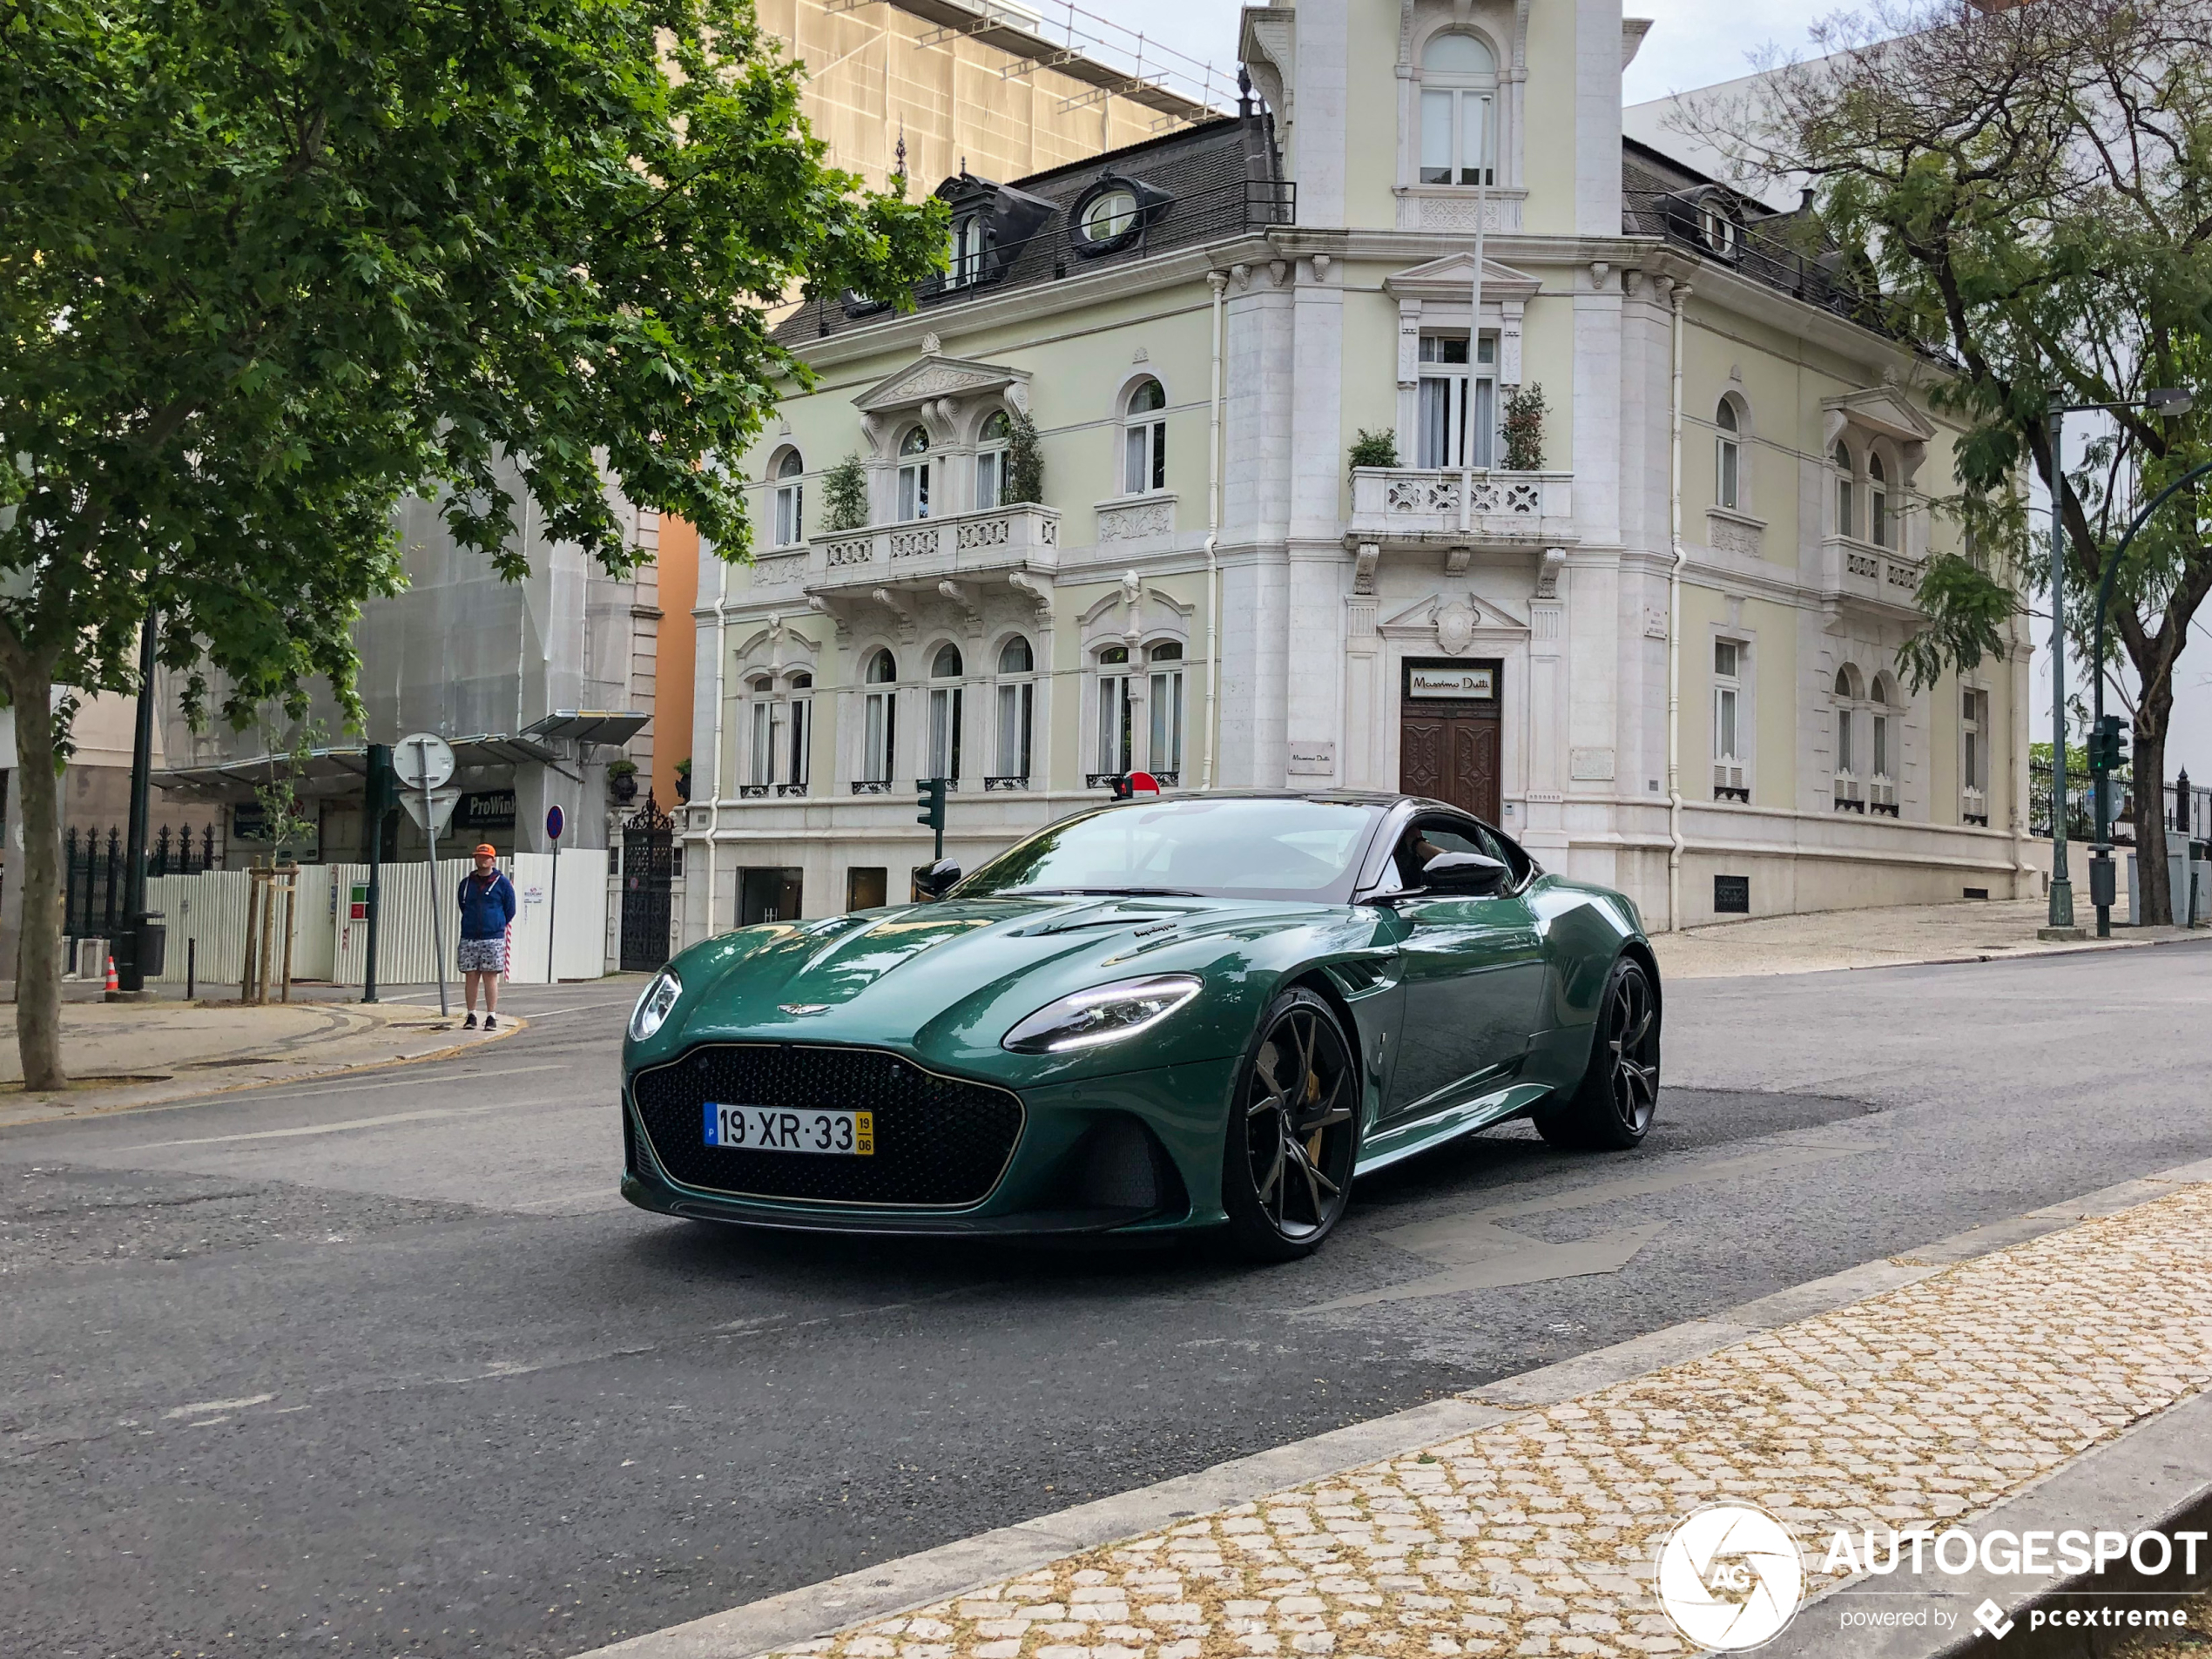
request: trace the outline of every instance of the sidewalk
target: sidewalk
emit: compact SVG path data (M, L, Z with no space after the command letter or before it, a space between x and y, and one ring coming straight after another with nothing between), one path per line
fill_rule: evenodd
M2046 942L2035 937L2047 916L2047 900L1981 900L1822 912L1718 923L1654 936L1663 978L1691 978L1786 974L1926 962L1987 961L2093 949L2122 949L2190 938L2212 939L2212 928L2128 927L2125 902L2114 911L2113 937L2101 941L2094 936L2094 913L2076 896L2076 917L2088 936L2081 942Z
M1794 1654L1862 1656L1878 1648L1865 1629L1812 1600L1845 1581L1824 1554L1838 1530L1966 1527L2012 1498L1998 1525L2067 1500L2069 1479L2107 1459L2106 1488L2207 1479L2202 1400L2158 1418L2212 1384L2212 1160L1865 1267L1366 1426L1367 1434L1457 1417L1469 1432L1396 1443L1411 1450L1208 1514L1164 1507L1205 1486L1207 1474L1091 1507L1123 1514L1150 1505L1150 1528L1091 1549L1038 1550L1039 1540L1116 1534L1071 1511L602 1649L598 1659L740 1659L764 1648L822 1659L1446 1659L1453 1656L1621 1656L1691 1651L1657 1602L1654 1566L1660 1545L1689 1514L1716 1500L1756 1502L1788 1525L1801 1546L1805 1602L1780 1646ZM1871 1587L1948 1615L1881 1648L1924 1656L1973 1633L1959 1581L1900 1572ZM2091 1529L2121 1524L2094 1500L2032 1524ZM2018 1576L1990 1590L2015 1608L2058 1581ZM868 1610L930 1604L793 1642Z
M0 1009L10 1028L0 1046L0 1127L154 1105L267 1082L294 1081L364 1067L435 1057L472 1044L499 1041L525 1028L526 1022L503 1014L495 1032L462 1031L457 996L452 1017L409 1004L296 1001L256 1007L230 1002L65 1002L62 1011L64 1062L73 1084L62 1092L24 1093L11 1007Z

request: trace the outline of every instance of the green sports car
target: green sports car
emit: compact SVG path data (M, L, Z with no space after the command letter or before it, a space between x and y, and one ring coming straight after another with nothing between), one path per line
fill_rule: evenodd
M675 1216L781 1227L894 1234L1154 1234L1224 1228L1245 1253L1277 1260L1311 1252L1343 1216L1353 1178L1487 1125L1524 1116L1556 1144L1629 1149L1642 1141L1657 1103L1661 1003L1656 963L1633 905L1615 891L1548 874L1495 827L1439 802L1393 795L1283 792L1115 802L1056 821L965 877L947 862L930 870L933 901L740 928L685 950L648 984L630 1022L624 1058L624 1194L640 1207Z

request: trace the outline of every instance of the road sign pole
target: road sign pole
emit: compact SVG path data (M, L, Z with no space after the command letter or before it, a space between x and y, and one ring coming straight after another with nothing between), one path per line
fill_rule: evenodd
M424 823L429 850L428 883L435 958L434 971L438 988L442 1018L449 1016L450 1010L447 984L443 976L446 958L443 947L442 890L438 868L437 820L435 807L427 742L419 738L413 740L417 762L418 779L422 799Z
M366 956L361 1001L366 1003L378 1002L377 974L381 896L381 832L388 780L394 774L388 745L369 745L368 753L368 772L364 806L368 830L368 874L366 900Z
M547 812L546 830L552 849L551 873L549 879L548 912L549 917L549 951L548 985L558 983L555 956L557 942L556 921L557 914L557 873L561 836L564 826L564 814L556 804Z

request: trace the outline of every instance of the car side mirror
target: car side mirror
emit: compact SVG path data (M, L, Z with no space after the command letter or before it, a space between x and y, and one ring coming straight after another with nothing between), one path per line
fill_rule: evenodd
M1503 891L1509 883L1511 870L1504 862L1476 853L1443 853L1430 860L1421 872L1425 887L1435 894L1470 896L1490 896Z
M913 884L918 899L933 901L941 899L962 878L962 869L957 862L950 859L941 859L928 866L921 867L914 871Z

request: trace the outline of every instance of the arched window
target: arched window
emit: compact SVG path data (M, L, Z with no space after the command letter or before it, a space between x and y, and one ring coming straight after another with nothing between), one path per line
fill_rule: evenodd
M999 654L998 665L995 773L986 786L1027 787L1031 774L1035 691L1033 652L1028 640L1017 636L1008 640Z
M1166 784L1178 781L1182 766L1184 715L1184 648L1180 643L1166 642L1152 645L1148 653L1150 671L1148 687L1149 741L1147 754L1149 768Z
M895 757L896 693L893 688L899 674L895 660L889 650L880 650L868 659L863 678L868 689L865 695L861 783L888 786Z
M803 540L803 459L796 449L786 450L775 468L776 484L773 498L774 546L791 546Z
M1868 798L1871 810L1894 817L1898 813L1896 779L1899 759L1897 748L1896 722L1892 711L1895 702L1894 685L1886 672L1877 675L1871 685L1867 719L1870 729Z
M1886 548L1892 544L1887 482L1883 460L1878 453L1870 455L1868 464L1869 490L1869 536L1876 545Z
M1005 410L994 411L983 423L979 435L974 507L981 511L995 509L1004 500L1012 430L1010 418Z
M1494 121L1496 80L1494 55L1482 41L1468 33L1447 32L1434 36L1422 53L1419 179L1423 184L1494 185Z
M1733 400L1723 397L1716 407L1715 420L1717 429L1716 502L1722 508L1732 510L1738 509L1741 475L1740 421Z
M900 442L898 481L898 517L904 522L927 518L930 511L930 486L929 440L927 431L919 425L910 428Z
M1122 644L1103 648L1097 654L1097 723L1096 772L1119 777L1131 770L1133 690L1129 649Z
M1835 705L1836 733L1834 802L1837 810L1865 811L1865 797L1861 778L1866 758L1860 749L1865 738L1858 704L1860 682L1855 670L1846 664L1836 672L1832 691Z
M960 680L964 670L961 654L954 644L941 644L931 660L928 700L928 752L925 777L957 780L961 774L963 697Z
M1165 489L1165 394L1158 380L1149 377L1140 381L1129 395L1124 419L1123 492L1132 496Z
M765 676L747 681L747 690L751 698L751 751L747 777L749 784L764 794L773 777L775 726L772 682Z
M789 793L806 794L811 781L811 751L813 739L812 700L813 677L809 672L792 673L788 682L791 697L786 788Z
M1854 467L1849 448L1839 440L1832 452L1831 460L1834 474L1835 534L1850 537L1856 532L1856 517L1854 496Z

